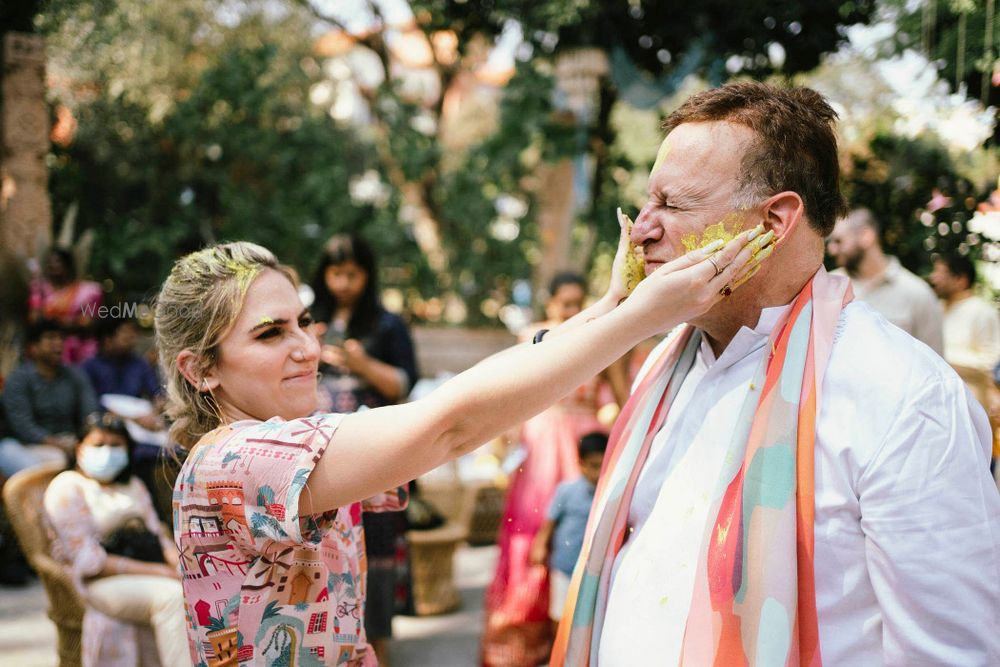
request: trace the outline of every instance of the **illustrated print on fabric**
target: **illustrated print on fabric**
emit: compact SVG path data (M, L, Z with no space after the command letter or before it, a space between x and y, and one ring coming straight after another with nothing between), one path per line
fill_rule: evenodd
M271 601L265 610L254 644L261 647L259 658L262 664L268 667L323 667L323 646L307 647L305 639L307 635L305 625L302 619L284 613L276 601Z

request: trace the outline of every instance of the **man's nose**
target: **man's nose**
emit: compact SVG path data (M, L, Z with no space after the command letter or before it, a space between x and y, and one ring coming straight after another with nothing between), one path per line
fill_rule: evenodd
M663 230L661 223L656 220L656 216L652 214L651 206L647 203L640 211L634 223L630 236L630 240L637 245L643 245L658 240L662 236Z

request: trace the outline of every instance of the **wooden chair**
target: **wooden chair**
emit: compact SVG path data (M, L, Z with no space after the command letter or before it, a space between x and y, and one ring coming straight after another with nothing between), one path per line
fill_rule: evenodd
M57 647L60 667L79 667L81 663L81 634L84 611L84 603L73 583L67 568L50 556L50 546L44 523L45 519L43 497L49 482L65 468L62 464L44 464L21 471L10 478L3 487L3 498L10 522L27 559L41 578L49 600L48 616L56 626L58 634Z

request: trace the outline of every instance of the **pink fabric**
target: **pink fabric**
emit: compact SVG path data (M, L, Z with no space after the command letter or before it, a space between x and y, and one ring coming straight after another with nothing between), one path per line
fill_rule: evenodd
M100 543L101 536L92 516L85 497L84 486L94 483L75 471L64 471L54 478L45 491L44 504L53 557L68 566L77 588L85 600L87 595L83 580L102 572L107 555ZM84 667L133 667L138 664L140 655L155 655L155 645L148 631L142 633L138 626L105 615L88 605L85 611L82 630L82 663ZM149 494L139 479L134 476L128 484L131 496L136 497L135 515L142 518L148 529L162 538L161 527ZM109 494L116 490L117 485L109 488Z
M531 419L523 425L521 437L527 456L512 478L498 536L500 552L496 573L486 593L486 627L483 638L483 663L495 667L536 666L547 659L551 642L551 626L548 614L549 598L549 580L547 567L530 565L530 547L544 519L555 489L561 481L580 475L577 449L580 438L589 432L606 430L595 417L599 384L592 382L577 389L571 397Z
M401 510L407 502L404 488L318 515L298 517L298 499L313 468L323 455L343 415L330 414L287 421L275 417L266 422L245 421L227 425L203 436L179 473L174 492L175 535L179 545L193 663L210 665L240 664L333 664L371 667L378 663L367 642L363 625L366 573L361 511Z
M36 280L30 285L29 304L29 312L33 319L44 318L56 320L67 326L73 327L88 324L97 317L96 312L101 303L103 295L100 284L92 281L77 281L57 290L46 280ZM97 352L97 340L92 337L82 337L75 334L71 334L66 337L63 355L64 362L68 364L77 364L94 356Z

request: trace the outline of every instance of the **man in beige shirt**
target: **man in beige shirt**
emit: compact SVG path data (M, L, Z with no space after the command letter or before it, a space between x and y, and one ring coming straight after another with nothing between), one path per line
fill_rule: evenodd
M926 282L903 267L896 257L885 255L879 237L879 224L868 208L856 208L837 222L833 231L827 239L827 251L837 264L839 272L846 272L852 282L856 298L866 302L892 323L926 344L939 354L943 353L943 315L941 305Z
M975 266L969 258L955 255L951 256L942 255L935 260L930 280L934 290L944 303L944 357L962 378L989 415L994 434L993 451L994 460L1000 455L1000 440L997 436L1000 425L1000 395L994 382L992 371L1000 360L1000 316L995 305L972 292L977 277Z

